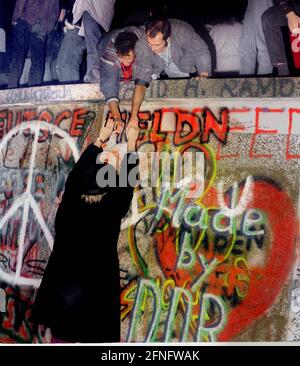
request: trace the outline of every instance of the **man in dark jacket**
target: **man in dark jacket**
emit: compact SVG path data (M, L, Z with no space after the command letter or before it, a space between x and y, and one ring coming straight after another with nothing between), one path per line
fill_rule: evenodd
M262 23L265 36L270 57L272 65L278 69L278 75L283 76L289 75L289 70L285 52L285 47L281 27L288 25L291 32L300 27L300 0L274 0L275 5L267 10L262 16Z

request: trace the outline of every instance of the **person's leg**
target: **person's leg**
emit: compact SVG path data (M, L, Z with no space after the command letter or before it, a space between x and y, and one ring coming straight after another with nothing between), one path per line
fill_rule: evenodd
M271 74L273 70L273 66L272 66L266 41L263 31L262 26L262 14L273 5L272 0L253 0L253 12L255 24L256 44L257 49L258 73L260 75Z
M10 73L8 79L8 88L17 88L22 73L25 60L28 51L30 38L31 26L26 22L22 20L19 20L13 29L12 33L11 52Z
M85 42L84 37L78 36L78 28L67 30L63 40L57 57L56 66L57 75L60 82L80 82L80 66L82 61L83 55L85 48Z
M9 66L8 51L6 35L5 33L5 40L4 38L5 43L3 45L2 43L2 48L0 50L0 88L2 89L7 86L7 81L9 73ZM0 35L2 30L0 27Z
M47 34L46 47L46 66L44 78L46 78L46 81L53 81L54 83L58 80L56 68L56 62L63 38L64 38L64 34L63 32L61 33L57 30L53 30Z
M0 53L0 88L2 89L7 88L8 80L8 79L10 75L11 53L12 54L11 50L12 40L12 34L8 32L6 40L6 52L2 53Z
M247 9L244 17L242 34L240 42L240 58L241 56L240 65L240 75L254 75L255 73L257 53L254 26L253 0L249 0Z
M6 33L4 29L0 27L0 53L2 53L6 52Z
M86 10L83 14L82 19L84 25L85 39L86 46L87 52L87 70L86 74L84 78L84 82L100 82L100 59L99 50L101 49L100 44L101 46L101 40L105 33L105 31L92 17Z
M265 11L262 16L262 26L266 41L272 66L279 68L278 69L278 75L284 76L285 75L289 75L289 70L285 52L285 48L281 26L287 26L287 19L285 14L276 6L272 6L272 7Z
M43 81L44 72L45 68L45 52L46 38L46 34L39 31L32 31L30 37L30 43L31 61L31 65L28 82L28 86L34 86L41 85Z
M54 60L50 62L50 68L52 80L53 82L57 82L58 81L57 68L56 69L57 65L57 58L54 59Z
M9 72L9 68L8 61L7 52L0 52L0 80L1 80L1 76L5 74L6 76ZM0 82L1 85L1 81Z

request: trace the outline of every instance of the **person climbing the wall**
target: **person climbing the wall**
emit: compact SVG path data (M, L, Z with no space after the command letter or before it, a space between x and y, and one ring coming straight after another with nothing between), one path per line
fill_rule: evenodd
M120 133L124 126L119 105L119 87L120 81L127 83L132 81L133 71L133 67L135 60L135 54L134 47L142 31L142 27L132 27L134 26L116 30L107 35L103 43L103 53L100 62L100 89L104 96L108 107L116 124L116 127Z
M134 49L136 58L133 69L135 87L133 93L131 115L129 124L137 125L139 121L138 114L145 96L146 91L153 79L159 78L162 73L166 74L168 78L186 78L195 77L201 79L209 77L211 73L211 57L208 47L204 41L194 30L192 26L185 22L177 19L170 19L158 17L154 17L147 22L144 31L136 43Z
M113 132L114 124L113 119L108 119L107 123L103 125L95 142L89 145L71 171L66 182L64 194L56 215L55 224L56 233L52 252L33 306L30 318L37 331L39 324L50 328L54 342L82 342L87 343L120 342L120 296L119 265L117 246L121 220L128 211L133 194L134 187L137 183L138 161L138 156L136 152L136 143L139 133L139 129L131 126L126 129L127 143L127 152L120 161L117 169L103 158L103 148Z

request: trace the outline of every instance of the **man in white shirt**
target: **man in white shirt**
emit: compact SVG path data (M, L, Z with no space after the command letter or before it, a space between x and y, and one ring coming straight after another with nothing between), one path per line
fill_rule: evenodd
M233 18L228 18L230 19L225 19L211 26L211 29L209 30L209 34L212 39L215 46L216 52L216 67L215 72L227 72L240 73L240 57L239 50L240 42L242 31L242 24L238 22Z
M146 25L145 30L137 42L135 47L136 61L133 67L135 87L133 94L131 116L128 125L138 126L138 113L145 96L146 89L150 84L155 75L157 79L163 71L169 78L187 78L191 77L204 78L208 77L211 72L211 57L207 46L203 39L195 32L192 26L187 23L177 19L153 18Z
M270 59L266 41L263 30L262 23L262 14L273 5L273 0L248 0L248 4L243 21L243 30L240 45L240 51L241 61L240 65L241 75L255 75L256 73L259 75L266 75L272 73L273 69Z

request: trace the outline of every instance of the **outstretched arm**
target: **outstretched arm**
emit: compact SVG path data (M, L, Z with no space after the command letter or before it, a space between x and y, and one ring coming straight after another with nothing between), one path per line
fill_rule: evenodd
M139 111L144 99L146 90L146 86L137 84L135 87L133 94L132 101L132 105L131 116L128 125L132 125L136 127L138 127L138 120L139 122L138 115Z
M114 122L113 118L109 118L108 120L104 122L99 132L99 134L97 138L94 143L94 145L100 148L102 148L102 145L108 141L113 131L114 126Z
M130 206L132 200L134 189L138 183L138 176L139 168L138 170L139 159L138 155L136 151L137 147L137 141L139 134L139 128L132 125L127 128L126 132L128 141L127 146L127 150L128 152L125 156L122 162L119 177L118 187L114 193L112 199L114 205L115 201L116 208L118 206L117 215L121 218L125 216Z
M102 147L109 138L112 133L114 124L113 120L109 119L101 128L98 136L94 143L88 146L82 154L80 158L74 166L68 177L65 188L65 193L67 194L70 192L73 196L77 196L82 193L82 189L86 189L87 182L94 186L96 183L96 176L97 172L101 166L97 158L100 153L102 153L103 149Z

